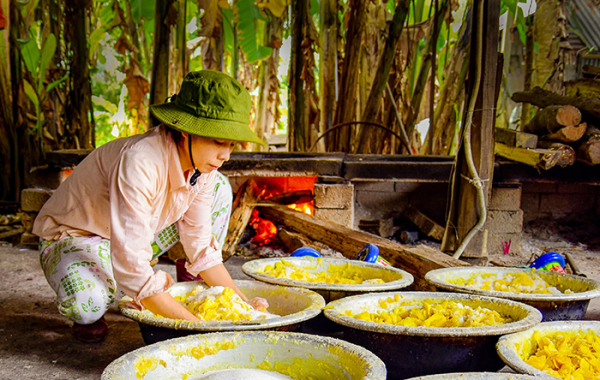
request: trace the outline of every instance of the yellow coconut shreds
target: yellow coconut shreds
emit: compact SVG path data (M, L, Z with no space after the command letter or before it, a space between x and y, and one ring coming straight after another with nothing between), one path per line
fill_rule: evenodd
M379 278L375 279L367 279L359 266L354 266L349 263L340 265L329 265L326 271L314 272L309 271L304 268L293 263L282 259L273 265L267 265L261 272L274 277L307 282L337 284L381 284L385 282L384 280Z
M155 370L159 364L166 368L167 364L161 359L152 356L150 357L141 356L135 359L134 368L136 372L136 378L141 379L145 377L149 372Z
M468 278L460 278L449 282L456 285L485 290L535 294L563 294L560 290L549 284L533 269L529 272L513 273L485 274L472 276ZM564 293L572 293L568 288Z
M179 302L202 321L245 321L272 318L278 316L267 312L255 310L238 296L232 288L217 286L205 289L200 285L191 290L184 296L175 296L175 299Z
M498 325L508 323L513 320L509 317L504 317L497 312L486 308L478 307L474 308L455 301L437 301L430 299L419 301L409 301L394 305L398 300L398 296L379 300L379 309L372 311L364 311L354 315L350 309L345 311L346 315L357 319L366 321L412 327L474 327Z
M526 363L552 376L566 380L587 380L600 379L600 336L593 330L584 330L569 332L557 332L545 334L538 331L534 332L531 340L523 344L528 346L523 347L521 357Z

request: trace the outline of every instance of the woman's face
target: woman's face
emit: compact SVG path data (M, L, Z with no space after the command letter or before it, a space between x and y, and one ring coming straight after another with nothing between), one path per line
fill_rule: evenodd
M195 136L190 136L192 139L192 155L195 166L202 173L210 173L211 171L219 169L224 162L229 160L231 154L237 141L208 138ZM185 145L187 149L188 145L186 140Z

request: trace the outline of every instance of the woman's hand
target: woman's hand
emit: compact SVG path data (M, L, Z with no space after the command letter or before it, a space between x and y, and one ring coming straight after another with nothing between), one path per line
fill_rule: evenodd
M248 301L248 304L254 308L255 310L263 312L269 307L268 301L265 299L260 297L256 297Z
M180 319L192 321L200 321L197 317L187 310L184 306L174 299L172 295L168 292L164 292L145 298L140 301L143 305L143 306L151 311L155 314L158 314L164 317L175 319Z

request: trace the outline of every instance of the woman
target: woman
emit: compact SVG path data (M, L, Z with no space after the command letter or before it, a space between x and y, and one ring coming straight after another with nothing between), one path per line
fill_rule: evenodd
M77 339L88 342L103 341L108 331L103 315L116 300L117 287L133 299L135 305L166 317L194 321L199 320L166 292L175 283L170 275L160 270L154 272L150 262L180 240L187 256L186 270L193 276L200 275L209 286L229 286L245 301L259 309L269 307L265 300L258 297L249 301L234 283L222 262L221 247L226 232L231 206L231 188L226 178L216 171L227 160L237 141L263 143L248 127L251 102L249 93L237 81L223 73L212 71L190 72L184 79L179 93L166 103L150 106L150 111L162 124L143 134L115 140L95 150L83 160L43 207L34 223L33 232L40 237L40 261L47 280L56 293L59 312L73 321L73 333Z

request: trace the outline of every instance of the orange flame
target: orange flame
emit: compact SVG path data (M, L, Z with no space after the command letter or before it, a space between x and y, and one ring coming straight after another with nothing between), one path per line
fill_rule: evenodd
M314 211L314 207L311 201L306 203L298 204L291 204L286 206L297 211L302 212L309 215L313 215Z
M268 244L277 233L277 227L270 220L263 219L258 216L258 210L253 210L252 217L248 223L256 230L256 235L250 241L260 246Z

